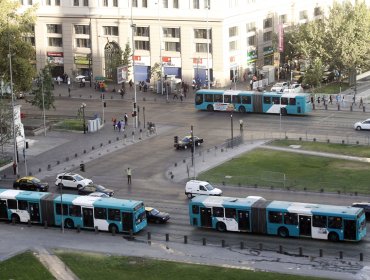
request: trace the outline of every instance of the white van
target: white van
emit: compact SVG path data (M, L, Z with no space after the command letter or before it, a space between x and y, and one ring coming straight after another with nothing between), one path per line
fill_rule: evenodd
M222 194L222 190L213 187L212 185L205 181L191 180L186 183L185 189L185 193L189 199L190 199L196 195L202 195L221 196Z

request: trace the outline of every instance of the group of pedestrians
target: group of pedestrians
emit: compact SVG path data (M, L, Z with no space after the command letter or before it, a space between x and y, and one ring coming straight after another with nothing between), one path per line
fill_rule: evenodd
M327 103L332 105L334 100L333 95L330 94L328 98L327 95L317 96L311 95L311 103L315 105L315 101L320 107L321 102L324 106L328 104ZM344 108L346 103L345 99L345 95L342 95L338 94L336 95L335 96L335 100L337 105L342 104L342 105ZM363 100L361 96L359 102L359 108L363 108L364 106ZM355 96L353 96L352 101L352 107L353 105L357 106ZM316 96L316 100L315 98Z
M116 131L120 132L124 132L126 127L127 127L128 123L128 117L127 113L125 113L123 119L117 121L116 117L113 117L112 120L113 130Z

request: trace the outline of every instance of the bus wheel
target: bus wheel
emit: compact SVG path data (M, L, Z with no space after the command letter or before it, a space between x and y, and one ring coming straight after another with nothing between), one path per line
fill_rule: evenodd
M240 114L241 113L245 113L246 111L245 107L244 106L240 106L239 109Z
M329 232L328 239L329 240L333 242L335 242L339 241L339 237L337 233L333 232L331 232L330 234Z
M68 219L65 220L65 227L69 229L73 229L74 228L74 224L73 220L68 218Z
M207 111L213 111L214 109L212 105L210 103L207 107Z
M109 232L113 233L117 233L118 232L118 228L115 224L111 224L109 227Z
M11 220L13 224L18 223L20 223L20 217L16 214L12 214L11 219Z
M280 227L278 230L278 235L281 237L285 238L289 236L289 234L288 230L284 227Z
M221 232L225 232L226 230L226 225L222 222L218 222L216 225L216 229Z

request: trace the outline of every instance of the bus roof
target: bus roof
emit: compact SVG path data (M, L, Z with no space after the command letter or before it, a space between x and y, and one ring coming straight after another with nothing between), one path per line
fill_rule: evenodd
M205 205L206 206L219 206L228 207L226 206L233 207L247 207L252 205L257 201L261 199L264 200L264 198L257 196L249 196L245 198L226 197L222 196L197 196L192 199L193 204L194 203L201 203Z
M272 201L267 207L268 210L284 210L289 212L293 212L311 214L330 214L342 216L349 215L357 215L361 210L361 209L349 206L344 206L328 205L308 203L293 202L281 201Z
M274 96L287 98L291 98L299 96L307 96L310 94L304 93L299 93L289 92L285 93L271 92L265 92L251 91L231 90L215 90L201 89L203 90L199 90L195 93L208 94L214 94L233 95L237 95L241 94L241 95L245 94L250 95L261 95Z
M38 200L42 198L44 196L49 194L50 193L46 193L27 191L20 190L6 189L0 189L0 196L1 198L10 199L15 199L34 200Z

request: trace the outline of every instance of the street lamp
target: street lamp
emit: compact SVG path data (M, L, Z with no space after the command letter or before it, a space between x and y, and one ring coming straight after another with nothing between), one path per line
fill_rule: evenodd
M160 1L157 2L158 8L158 19L159 37L159 41L160 49L159 47L160 53L160 71L161 89L161 95L163 95L163 90L164 85L163 80L163 73L164 67L163 69L162 52L162 32L160 22ZM168 91L166 88L166 100L168 104Z
M233 116L231 113L230 117L231 123L231 146L233 149Z
M84 103L82 103L80 107L81 111L82 109L83 121L83 133L86 134L86 130L85 115L85 110L86 104Z
M41 91L42 97L43 113L43 118L44 132L44 136L46 136L46 120L45 109L44 92L44 78L42 72L41 75Z
M131 19L132 37L132 56L133 74L134 92L134 102L133 106L134 124L134 129L135 131L138 124L137 121L137 114L136 110L137 96L136 92L135 75L135 59L134 55L135 53L135 49L134 32L136 28L136 24L133 23L133 0L131 3Z
M210 77L209 60L209 22L208 18L210 6L208 1L207 8L207 20L206 18L207 24L206 32L207 50L207 85L209 91L210 89Z

